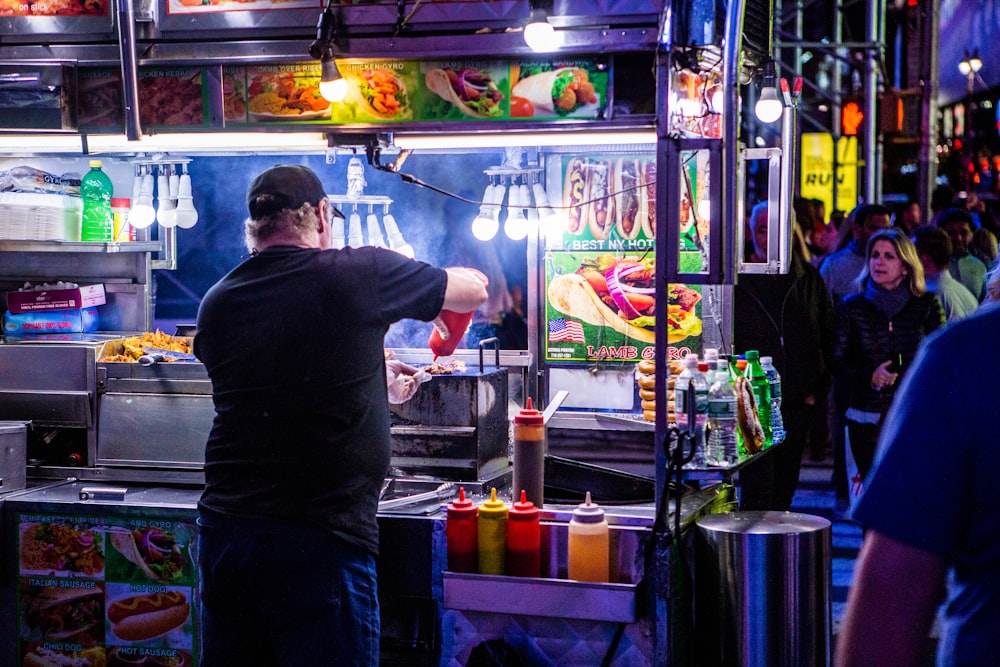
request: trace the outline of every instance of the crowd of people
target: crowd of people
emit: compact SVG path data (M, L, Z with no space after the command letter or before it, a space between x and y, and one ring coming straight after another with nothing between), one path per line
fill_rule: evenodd
M916 202L891 207L866 203L844 215L835 210L827 221L822 203L797 197L792 238L793 259L786 275L742 275L734 292L734 345L768 349L784 381L797 386L794 399L785 401L793 425L805 416L807 426L788 429L784 448L791 459L832 457L840 512L847 512L864 527L865 536L836 653L837 665L922 664L936 610L942 608L938 665L986 665L997 651L993 631L1000 626L1000 592L990 574L1000 565L1000 531L990 511L987 465L995 437L992 429L1000 410L995 391L981 391L979 381L968 382L969 366L954 357L996 336L1000 308L988 307L1000 299L1000 262L996 248L1000 227L988 207L973 193L960 200L949 186L935 190L927 215ZM761 473L748 470L740 508L788 510L799 467L775 459L768 473L769 494L761 493ZM766 257L766 204L757 206L749 216L747 262ZM818 403L826 407L826 419L810 417L807 407ZM984 374L996 365L987 358Z

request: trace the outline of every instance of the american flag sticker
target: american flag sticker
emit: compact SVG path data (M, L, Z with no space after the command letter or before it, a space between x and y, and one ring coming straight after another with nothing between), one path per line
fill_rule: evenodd
M586 341L581 323L577 321L558 318L548 322L548 342L556 342L586 343Z

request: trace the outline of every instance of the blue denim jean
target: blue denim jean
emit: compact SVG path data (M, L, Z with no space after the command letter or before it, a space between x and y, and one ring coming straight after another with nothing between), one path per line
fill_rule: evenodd
M342 666L371 667L378 664L380 628L375 561L370 552L317 528L286 523L238 519L203 512L199 518L200 536L199 568L201 592L201 667L281 667Z

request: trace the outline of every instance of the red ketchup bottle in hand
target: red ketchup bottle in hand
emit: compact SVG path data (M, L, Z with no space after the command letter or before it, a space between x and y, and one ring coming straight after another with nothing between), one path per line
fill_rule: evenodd
M447 310L442 310L436 319L428 343L429 348L435 355L435 360L440 357L450 356L457 349L469 327L474 311L463 313ZM479 271L468 269L467 270L481 280L483 284L488 286L489 282L487 277ZM440 327L446 330L447 339L443 336Z

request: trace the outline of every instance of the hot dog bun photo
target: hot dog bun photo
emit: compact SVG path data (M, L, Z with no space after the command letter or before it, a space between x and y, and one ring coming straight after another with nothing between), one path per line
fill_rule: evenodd
M105 664L105 647L90 647L78 650L56 650L48 648L41 644L34 644L29 647L22 660L21 667L97 667Z
M644 194L642 186L644 182L644 176L643 171L638 160L629 158L621 158L615 164L613 186L616 202L617 234L624 239L635 239L643 227L645 214L644 208L640 204L640 199Z
M611 182L613 167L613 163L608 161L596 159L589 162L587 172L588 176L585 201L589 202L585 206L587 223L593 238L600 240L607 239L614 223L615 199L612 195Z
M641 218L642 230L646 238L655 239L656 221L656 189L657 185L656 176L656 157L640 162L642 168L644 187L639 192L640 206L643 213Z
M186 594L180 591L172 591L148 593L116 600L108 606L107 617L114 635L123 641L143 641L166 633L183 625L189 618L191 609Z
M566 208L567 232L573 235L580 235L586 224L586 208L585 204L587 193L587 177L586 160L581 158L572 158L567 165L564 180L563 204Z

